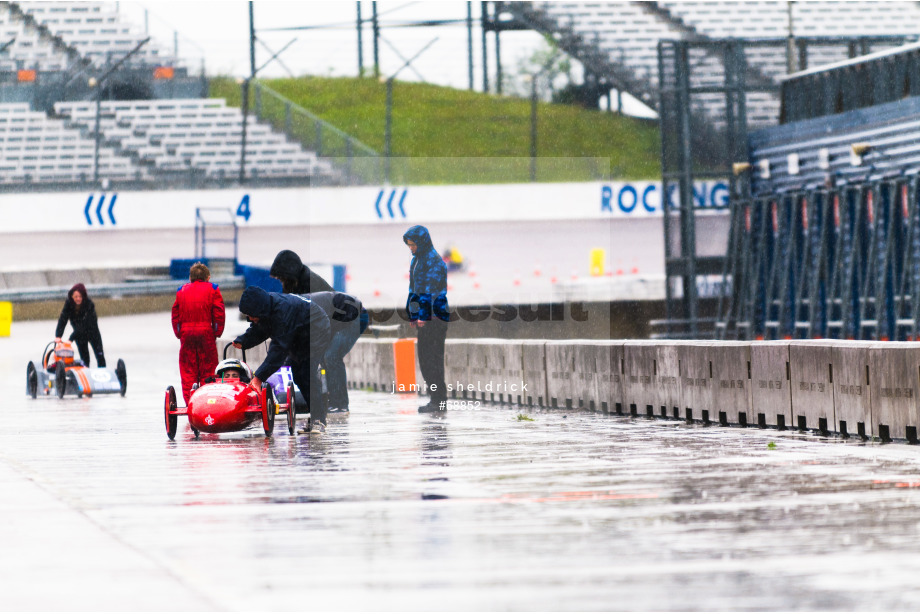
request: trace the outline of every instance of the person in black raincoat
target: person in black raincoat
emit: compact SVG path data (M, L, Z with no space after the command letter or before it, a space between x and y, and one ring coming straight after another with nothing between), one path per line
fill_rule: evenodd
M283 293L304 294L325 291L334 291L333 287L320 276L312 271L304 264L296 253L290 250L283 250L276 255L270 270L270 276L282 282Z
M429 389L430 402L420 407L419 412L443 411L446 407L447 393L445 380L444 355L447 326L450 318L447 297L447 267L433 245L427 228L418 225L412 227L403 235L403 239L413 256L410 266L409 291L406 308L412 326L418 328L417 350L419 367Z
M330 320L325 312L307 297L292 294L270 293L256 286L249 286L243 291L238 308L252 323L248 329L234 340L233 345L239 349L248 349L268 339L272 339L266 358L256 370L249 386L261 391L262 383L286 363L290 365L294 382L309 403L313 434L325 433L326 408L322 401L322 395L318 369L331 340Z
M68 322L72 325L73 331L69 339L76 343L81 359L86 366L90 366L90 356L88 344L91 344L98 366L102 368L106 366L101 336L98 326L97 315L93 301L88 297L84 284L78 282L69 290L68 295L58 321L55 334L55 341L60 341Z

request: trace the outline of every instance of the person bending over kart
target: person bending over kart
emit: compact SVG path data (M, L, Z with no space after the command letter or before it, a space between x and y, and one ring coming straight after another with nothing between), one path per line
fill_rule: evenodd
M291 250L283 250L276 255L270 270L270 276L282 282L283 293L302 294L325 291L334 291L333 287L320 276L303 264L299 256Z
M347 294L338 292L315 292L307 296L324 311L330 320L332 339L324 357L329 393L329 413L349 412L349 400L347 388L347 375L344 360L345 355L352 349L358 338L365 331L368 321L367 312L357 298Z
M306 297L290 294L270 293L256 286L249 286L243 292L238 309L251 323L250 327L233 341L233 346L239 349L248 349L268 339L272 339L265 359L255 372L249 386L261 392L262 382L280 368L288 359L291 368L293 380L309 403L313 434L325 433L326 408L322 401L322 393L318 368L330 344L331 336L329 319L322 309Z
M172 326L176 337L180 339L179 361L183 396L187 405L192 393L193 385L203 383L213 372L218 363L216 340L223 332L225 323L225 309L221 293L217 285L209 282L210 272L206 265L199 262L190 267L190 282L179 288L172 309Z
M72 324L73 331L69 339L76 343L82 362L87 367L91 366L88 344L91 344L99 367L105 367L106 365L96 311L93 301L88 297L84 284L78 282L70 289L58 321L55 336L55 342L60 342L68 321Z

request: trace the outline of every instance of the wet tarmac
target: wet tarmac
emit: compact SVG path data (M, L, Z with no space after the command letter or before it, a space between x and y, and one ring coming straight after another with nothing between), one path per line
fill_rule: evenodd
M128 396L31 400L24 397L25 364L37 356L53 331L52 322L14 323L12 338L0 340L0 375L8 392L0 438L0 573L4 578L0 610L309 610L313 609L432 610L920 610L920 447L851 442L768 430L709 427L574 411L539 411L497 406L433 416L416 414L417 399L405 396L353 391L351 415L332 417L325 437L288 436L279 419L275 437L267 440L260 430L194 439L183 420L175 443L166 439L162 414L163 388L178 384L177 343L169 333L168 314L103 319L107 359L125 358L128 369Z

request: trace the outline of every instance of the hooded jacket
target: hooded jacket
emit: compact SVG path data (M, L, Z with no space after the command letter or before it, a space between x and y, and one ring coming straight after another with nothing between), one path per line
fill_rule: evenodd
M339 292L315 292L307 296L316 305L322 309L330 319L331 330L333 335L342 330L346 330L353 321L359 320L364 309L359 299L353 296Z
M296 294L305 294L323 291L333 291L333 287L320 276L313 272L304 264L296 253L290 250L283 250L276 255L270 270L270 276L278 278L287 278L295 281L294 287L284 291Z
M325 312L308 298L294 294L270 293L256 286L249 286L244 290L239 303L240 313L259 318L241 335L234 340L246 350L270 338L271 342L266 358L256 371L255 376L264 381L282 366L288 356L297 361L304 361L323 356L331 340L330 322Z
M84 284L78 282L69 290L68 295L58 321L55 334L56 339L62 336L69 320L73 328L71 339L82 339L91 340L101 338L98 326L97 316L93 301L89 298ZM79 310L73 299L73 295L78 290L84 298Z
M406 306L410 321L422 320L427 321L431 319L432 314L442 320L449 321L449 308L447 300L447 268L441 257L433 246L428 230L423 226L417 225L410 228L403 236L404 243L411 240L418 246L410 264L410 272L409 293Z

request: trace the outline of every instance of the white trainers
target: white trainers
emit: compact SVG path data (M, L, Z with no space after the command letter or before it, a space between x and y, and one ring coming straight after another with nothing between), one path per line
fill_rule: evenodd
M311 429L310 434L315 435L324 434L326 429L324 424L319 421L312 421Z

